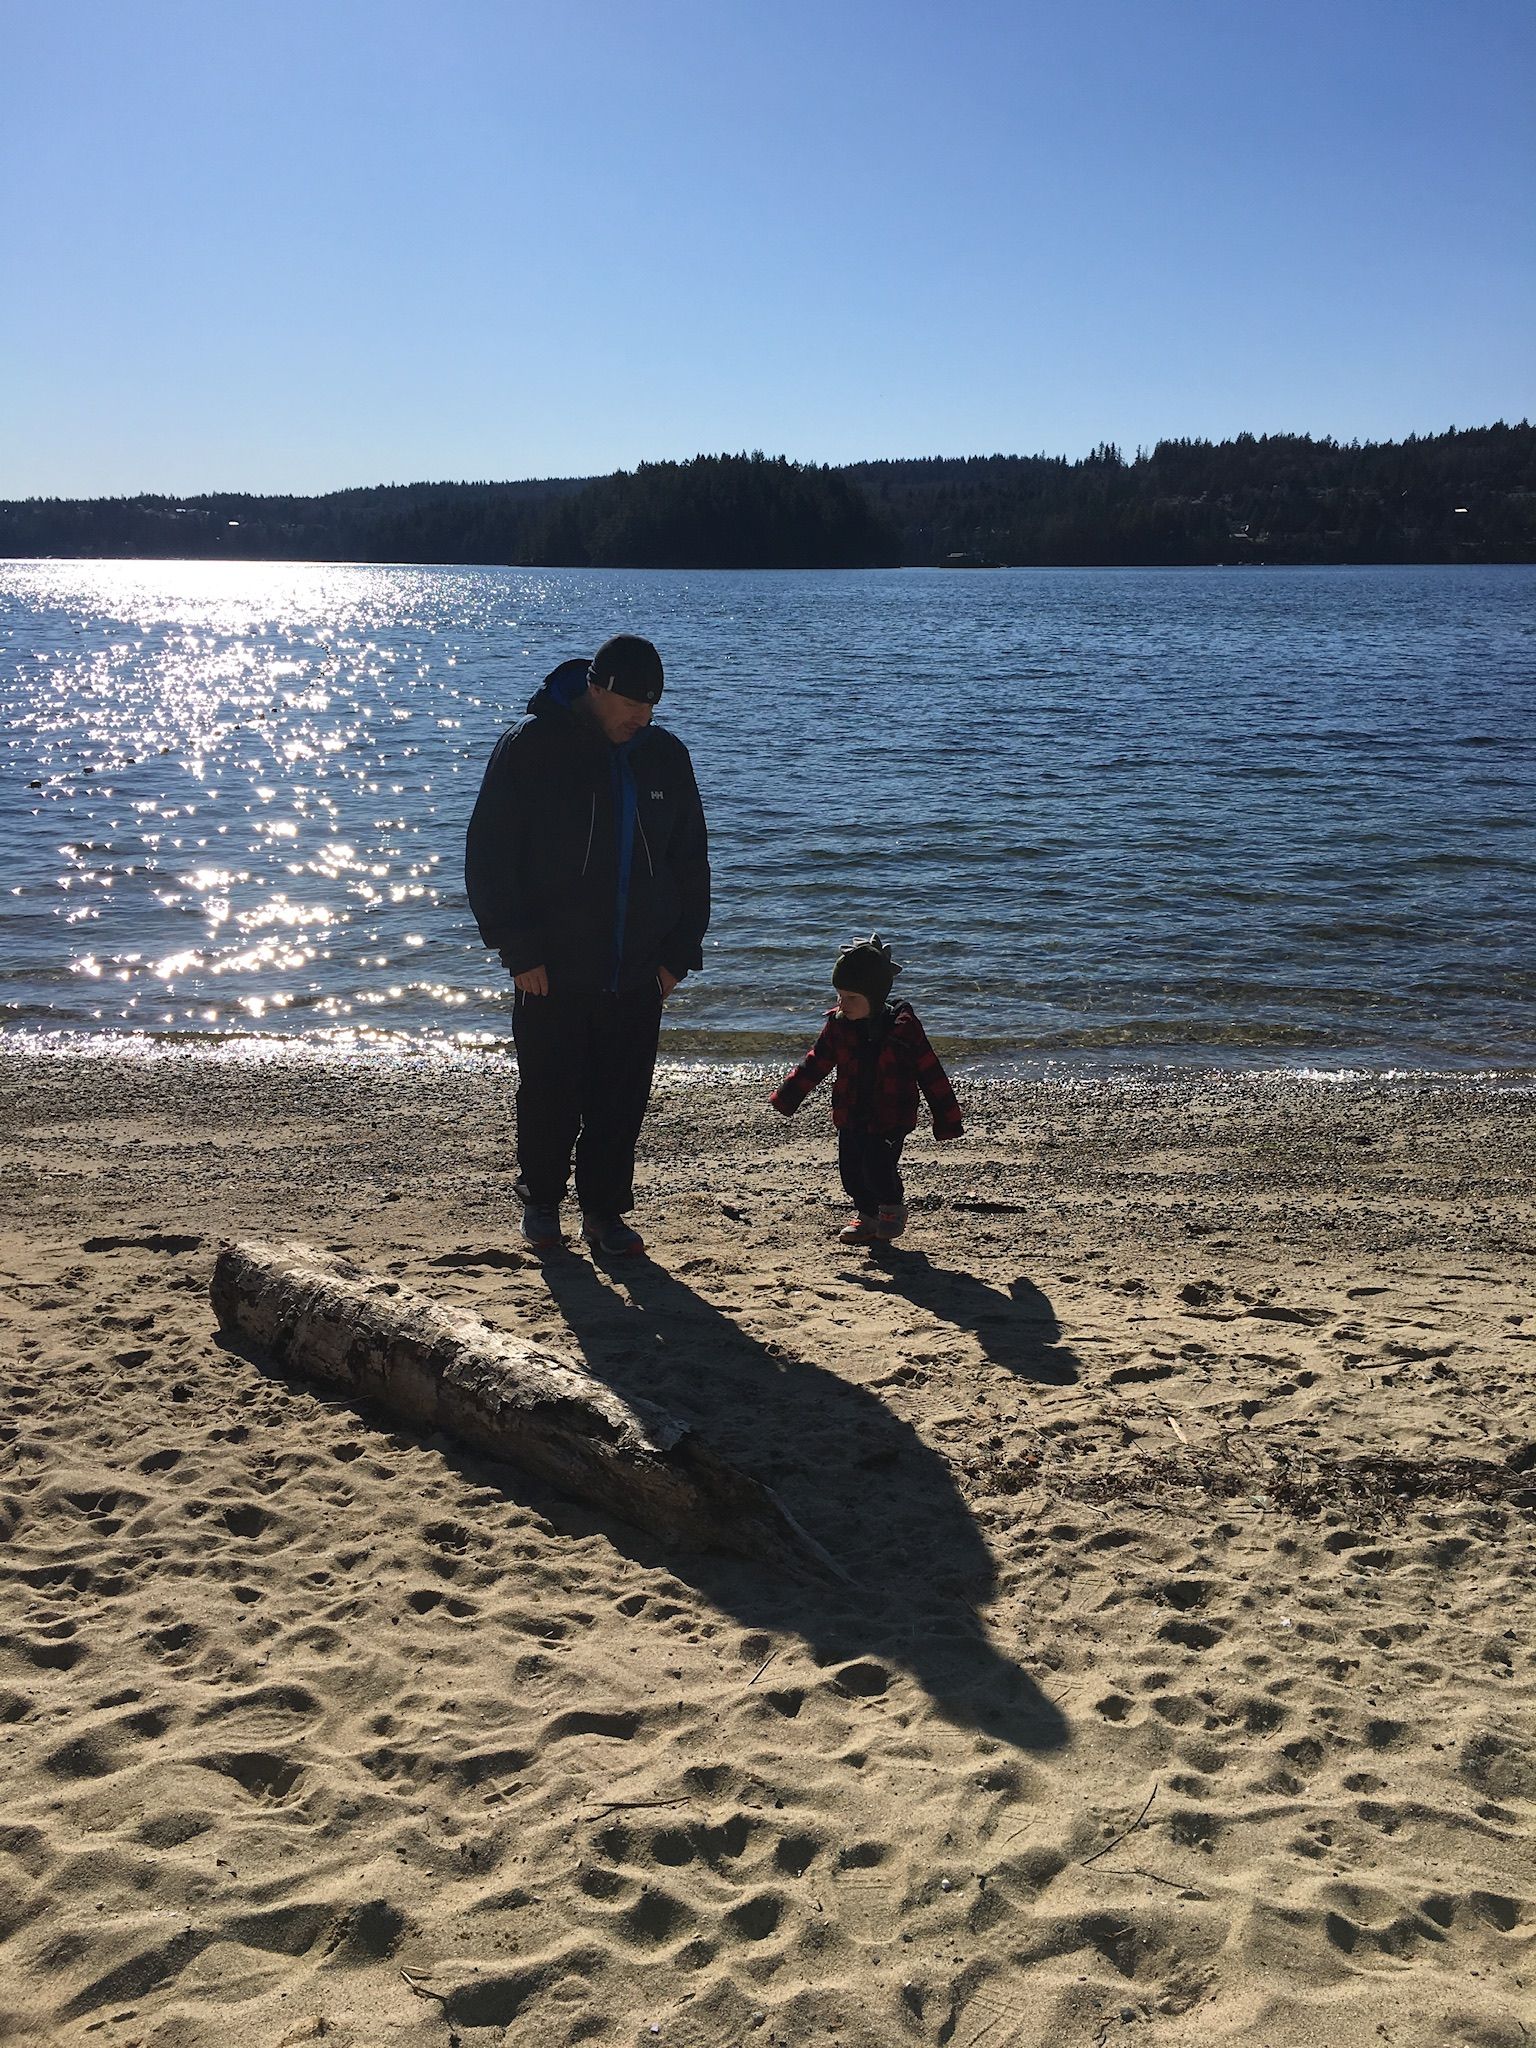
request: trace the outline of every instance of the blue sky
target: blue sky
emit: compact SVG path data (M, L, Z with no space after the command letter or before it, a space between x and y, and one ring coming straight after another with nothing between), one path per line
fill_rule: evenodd
M0 0L0 62L9 81L0 129L0 496L321 489L381 481L589 474L704 451L759 448L805 460L995 451L1082 454L1098 441L1287 430L1375 439L1536 413L1536 7L1528 0L1071 0L945 3L542 0Z

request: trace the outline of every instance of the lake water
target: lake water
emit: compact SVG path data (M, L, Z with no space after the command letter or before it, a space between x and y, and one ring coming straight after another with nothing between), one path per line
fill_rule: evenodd
M951 1054L1070 1072L1148 1065L1536 1071L1536 569L673 573L45 561L1 563L0 1018L8 1035L303 1036L342 1046L475 1046L509 1039L508 982L479 944L462 891L463 831L491 743L551 667L621 629L653 637L668 667L662 718L691 745L710 818L717 901L705 967L673 1000L665 1048L677 1056L763 1058L802 1045L828 1000L827 972L838 945L877 926L909 968L898 984Z

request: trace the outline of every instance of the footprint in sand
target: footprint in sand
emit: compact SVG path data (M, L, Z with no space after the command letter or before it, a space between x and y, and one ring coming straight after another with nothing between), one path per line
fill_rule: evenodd
M173 1811L150 1816L141 1823L134 1838L144 1846L157 1849L174 1849L208 1832L218 1824L209 1814Z
M643 1727L645 1718L640 1712L628 1711L605 1712L592 1710L573 1710L552 1717L546 1724L543 1737L545 1743L585 1736L597 1736L624 1742L632 1741Z
M1207 1621L1170 1620L1158 1631L1159 1639L1180 1644L1188 1649L1199 1652L1209 1650L1222 1641L1227 1632L1226 1627Z
M303 1776L303 1767L290 1759L271 1752L253 1751L249 1752L215 1752L193 1760L203 1768L227 1778L253 1798L275 1802L285 1800Z
M1288 1718L1288 1709L1275 1699L1260 1695L1246 1697L1238 1703L1245 1730L1251 1734L1265 1734L1280 1728Z
M744 1900L725 1914L725 1926L739 1939L752 1942L765 1940L777 1931L785 1915L787 1902L782 1895L772 1891L762 1891Z
M858 1660L840 1668L828 1682L830 1690L843 1698L878 1698L885 1694L893 1681L893 1674L883 1665L873 1660Z
M247 1503L224 1509L219 1517L229 1533L243 1540L253 1540L273 1525L274 1517L254 1504Z
M188 1621L174 1621L151 1631L146 1639L150 1646L167 1659L176 1659L200 1648L208 1638L205 1631ZM155 1620L156 1616L151 1614L149 1618Z
M697 1923L697 1916L685 1902L660 1887L643 1887L633 1903L617 1916L615 1927L621 1938L638 1947L656 1947L669 1942L692 1929Z
M1182 1575L1165 1582L1158 1590L1157 1596L1166 1604L1184 1612L1200 1609L1207 1605L1216 1588L1215 1581Z
M649 1853L653 1860L672 1867L680 1867L700 1859L718 1870L742 1858L760 1825L744 1814L737 1814L718 1824L697 1823L686 1828L662 1828L650 1837Z
M1111 1371L1107 1377L1112 1386L1158 1382L1173 1376L1175 1368L1166 1362L1125 1366Z
M220 1696L198 1712L198 1721L203 1724L242 1716L255 1719L318 1717L325 1712L325 1703L317 1693L307 1686L291 1681L278 1681Z
M28 1637L15 1633L0 1633L0 1653L10 1652L38 1670L71 1671L88 1653L85 1645L73 1639L74 1624L58 1624L60 1634L55 1638Z
M116 1755L99 1736L81 1736L44 1755L41 1766L53 1776L68 1780L104 1777L119 1767Z
M822 1837L809 1831L782 1836L774 1847L773 1861L776 1868L789 1877L801 1877L827 1845Z

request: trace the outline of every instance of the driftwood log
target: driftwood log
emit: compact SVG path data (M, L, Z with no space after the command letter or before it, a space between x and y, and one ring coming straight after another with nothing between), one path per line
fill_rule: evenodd
M288 1370L326 1382L419 1428L441 1430L474 1451L508 1462L679 1547L722 1550L754 1558L804 1563L845 1576L764 1485L726 1464L683 1424L649 1402L623 1399L594 1376L554 1352L502 1333L466 1312L444 1309L400 1286L302 1247L247 1242L223 1247L217 1257L210 1294L221 1330Z

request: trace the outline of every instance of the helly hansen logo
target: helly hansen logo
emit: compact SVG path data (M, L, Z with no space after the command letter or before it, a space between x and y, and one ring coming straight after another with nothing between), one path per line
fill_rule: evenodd
M664 791L660 789L651 789L650 794L652 800L662 800L664 797Z

